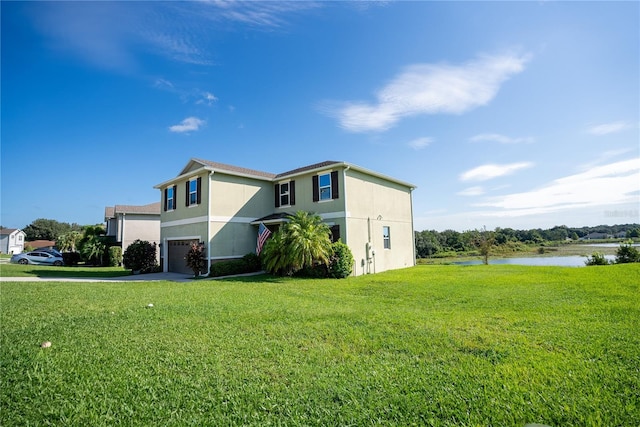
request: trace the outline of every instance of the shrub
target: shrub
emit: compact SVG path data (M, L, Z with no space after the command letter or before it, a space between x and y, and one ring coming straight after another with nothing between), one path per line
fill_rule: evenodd
M588 266L603 265L607 265L610 263L609 262L602 253L598 253L596 252L597 253L593 253L591 257L588 257L584 264Z
M204 256L204 246L203 244L192 242L189 250L187 253L185 258L187 266L193 271L194 277L199 275L206 270L206 260Z
M111 246L108 250L108 266L113 267L120 266L122 261L122 248L118 246Z
M125 268L130 269L135 272L138 271L142 273L149 273L155 271L158 267L156 255L156 243L151 244L147 241L142 241L138 239L133 242L125 251L123 257L123 263Z
M348 246L340 241L339 241L332 244L333 253L330 259L328 270L329 277L336 278L344 278L349 276L352 272L354 262L354 258Z
M354 262L354 258L348 246L340 241L332 243L331 247L332 251L328 265L320 263L317 264L312 267L306 267L293 274L297 277L320 278L347 278L352 272Z
M619 248L616 252L616 258L615 263L633 263L640 262L640 252L637 248L633 247L631 242L627 242L622 244L621 244Z
M209 272L209 276L214 277L242 274L260 271L261 268L260 261L257 255L251 253L246 255L241 259L237 259L213 263L210 267Z
M77 266L81 259L81 257L80 253L76 252L64 252L66 253L62 253L62 255L65 266Z

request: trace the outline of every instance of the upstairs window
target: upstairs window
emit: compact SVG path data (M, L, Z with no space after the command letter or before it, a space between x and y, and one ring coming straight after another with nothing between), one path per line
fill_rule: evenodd
M313 200L314 202L330 200L339 198L338 181L338 171L334 171L329 173L313 176Z
M275 186L275 207L290 206L295 205L295 181L292 180L288 182L277 184Z
M389 249L391 248L390 239L390 227L388 226L383 226L383 245L384 249Z
M324 174L319 176L319 192L320 200L331 200L331 174Z
M186 182L186 198L185 205L188 206L196 205L201 203L201 177L190 180Z
M174 185L174 186L166 188L164 192L164 211L170 211L176 209L176 200L177 186Z

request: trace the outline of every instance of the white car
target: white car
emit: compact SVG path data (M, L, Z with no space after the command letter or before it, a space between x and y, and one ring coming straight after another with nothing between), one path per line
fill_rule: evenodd
M28 264L43 265L49 265L60 266L64 265L64 262L62 256L55 255L44 251L34 251L26 253L15 254L11 257L10 262L24 265Z

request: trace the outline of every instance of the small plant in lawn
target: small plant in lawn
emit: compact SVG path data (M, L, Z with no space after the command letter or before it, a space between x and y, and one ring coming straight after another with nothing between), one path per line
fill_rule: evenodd
M147 241L142 241L138 239L133 242L125 251L123 255L123 261L124 267L133 271L133 272L148 273L155 271L158 266L156 255L157 251L157 246L154 242L153 244Z
M200 243L192 242L190 248L185 257L186 264L193 272L195 277L199 276L201 273L206 271L206 260L204 254L204 244Z

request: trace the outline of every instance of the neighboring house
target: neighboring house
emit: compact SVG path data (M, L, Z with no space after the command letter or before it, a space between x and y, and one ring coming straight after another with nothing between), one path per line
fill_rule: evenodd
M55 241L47 240L34 240L36 241L31 241L25 242L25 247L33 248L34 250L37 249L55 249L56 243Z
M613 238L613 235L605 233L596 232L592 232L581 238L579 239L582 240L589 240L608 239Z
M203 242L210 263L220 260L239 258L255 251L258 226L261 222L274 231L286 220L286 216L300 210L317 213L331 229L334 240L340 239L350 247L355 259L353 274L359 275L416 265L412 210L412 192L414 185L342 161L326 161L278 174L264 172L192 158L177 176L154 187L161 191L162 208L161 219L161 258L164 271L190 273L183 259L192 242Z
M117 205L105 208L106 235L114 237L118 243L122 246L123 253L131 243L138 239L160 244L160 218L161 204L157 202L151 204L139 206L125 205Z
M25 243L25 238L26 234L20 229L15 229L5 228L0 230L0 253L7 254L19 254L24 251Z

